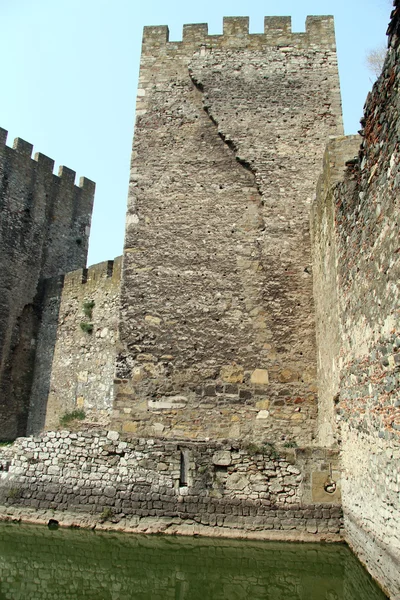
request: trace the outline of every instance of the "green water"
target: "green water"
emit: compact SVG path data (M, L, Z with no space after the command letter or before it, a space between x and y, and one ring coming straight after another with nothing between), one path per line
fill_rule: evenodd
M238 541L226 541L198 538L178 538L166 536L140 536L59 529L53 532L46 528L0 523L0 600L151 600L381 600L385 598L345 545L299 544Z

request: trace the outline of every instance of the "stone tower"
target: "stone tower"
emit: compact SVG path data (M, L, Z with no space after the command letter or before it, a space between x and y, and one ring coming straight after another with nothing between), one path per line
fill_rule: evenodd
M169 42L167 27L146 27L144 32L131 169L121 296L120 335L113 426L128 432L179 438L271 440L307 445L312 441L316 410L316 359L309 230L309 210L324 149L329 136L343 134L333 17L307 17L306 33L292 33L289 17L266 17L264 34L249 34L247 18L224 18L223 35L208 35L207 25L184 25L182 42Z
M50 376L52 350L56 334L59 296L61 292L62 279L54 279L49 286L50 279L86 265L90 225L95 186L93 182L82 177L79 186L75 186L75 172L65 167L60 167L59 176L53 175L54 161L39 152L31 159L33 146L22 139L16 139L13 148L6 146L7 131L0 129L0 252L1 260L0 297L0 439L13 439L26 434L32 385L34 378L36 352L45 296L51 307L52 317L46 324L44 353L36 367L40 368L41 392L39 400L45 408L48 390L46 383Z

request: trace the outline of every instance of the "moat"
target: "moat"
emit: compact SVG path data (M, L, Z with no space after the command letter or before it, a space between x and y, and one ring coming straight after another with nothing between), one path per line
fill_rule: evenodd
M341 544L305 544L237 541L100 533L10 524L0 524L0 600L48 600L66 599L93 600L248 600L384 600L385 596L374 583L347 547Z

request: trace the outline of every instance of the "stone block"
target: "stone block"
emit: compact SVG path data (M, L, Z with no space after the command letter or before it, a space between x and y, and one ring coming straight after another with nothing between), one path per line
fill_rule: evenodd
M131 421L124 421L122 425L122 432L125 433L135 433L137 430L138 426L137 422Z
M169 410L183 408L186 406L188 399L184 396L168 396L155 400L148 400L147 404L149 409L156 410Z
M263 410L259 411L256 417L256 419L268 419L270 415L269 411L267 410Z
M225 394L230 395L234 395L238 394L238 386L233 384L226 384L225 387Z
M249 482L247 478L243 474L239 473L233 473L228 475L226 482L226 490L243 490L249 486Z
M159 326L161 323L161 319L158 317L150 315L146 315L145 318L146 323L153 326Z
M268 371L265 369L255 369L252 373L250 379L251 383L257 385L267 385L269 382L269 378Z
M231 463L231 452L229 451L218 451L213 454L212 460L213 464L217 466L229 466Z
M318 529L317 521L314 519L308 519L306 523L306 531L313 534L317 533Z
M225 382L230 383L242 383L244 379L244 368L240 365L234 363L230 365L225 365L221 367L220 374L221 379Z
M270 405L270 403L269 399L265 399L256 402L256 408L258 408L260 410L268 410Z

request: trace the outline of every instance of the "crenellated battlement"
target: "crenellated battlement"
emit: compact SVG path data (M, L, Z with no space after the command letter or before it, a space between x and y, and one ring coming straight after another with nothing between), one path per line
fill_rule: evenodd
M97 287L103 280L112 280L112 283L119 283L121 275L122 259L122 255L114 259L95 264L87 268L80 269L67 273L64 278L64 287L65 289L78 287L87 285Z
M81 177L76 185L76 172L68 167L60 166L56 175L54 171L54 160L41 153L36 153L32 159L33 145L19 137L15 139L12 147L6 146L7 130L0 129L0 154L1 186L7 189L4 208L9 215L23 211L29 216L33 229L38 228L47 232L41 241L42 245L41 257L43 278L52 277L72 270L86 262L88 240L95 189L95 183L86 177Z
M334 21L332 16L308 16L306 20L306 31L301 33L292 32L291 17L281 16L283 17L264 17L264 33L258 34L249 33L249 17L223 17L223 35L208 35L208 24L187 24L183 26L183 34L181 42L169 40L169 30L167 26L149 26L144 28L143 35L143 50L145 54L154 53L158 48L160 52L174 51L188 47L195 47L205 46L209 48L224 48L228 47L245 48L261 48L275 46L294 46L305 47L314 45L335 47Z
M68 167L60 166L57 175L54 172L55 161L42 153L38 152L32 157L34 146L28 142L19 137L15 138L12 146L7 146L8 131L0 127L0 153L5 151L13 155L23 156L36 163L39 169L44 172L51 172L56 177L63 181L75 186L76 172ZM77 187L81 188L94 195L95 187L95 183L86 177L80 177Z

